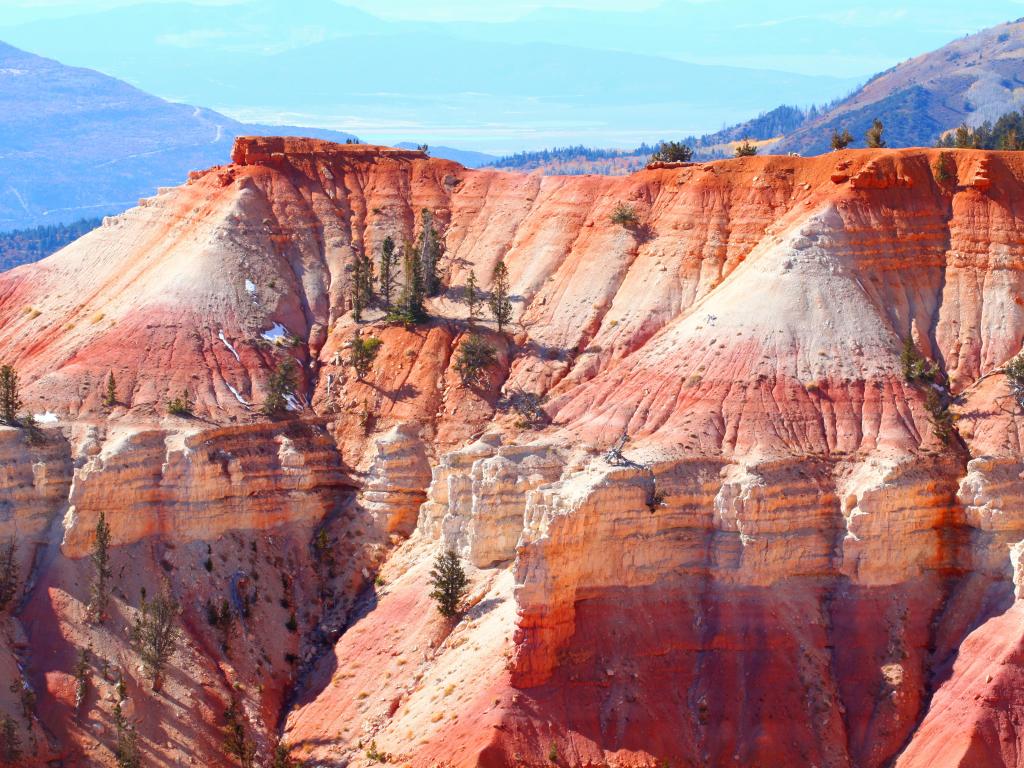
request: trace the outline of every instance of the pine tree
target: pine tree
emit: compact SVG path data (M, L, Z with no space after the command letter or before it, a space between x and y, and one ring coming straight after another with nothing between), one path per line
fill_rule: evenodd
M94 570L94 574L90 592L89 615L95 621L102 623L105 618L107 605L109 597L109 582L111 571L109 558L110 528L105 519L105 513L101 511L96 525L94 541L90 557Z
M180 608L177 602L168 593L162 593L149 602L144 596L141 601L140 611L132 628L132 642L140 656L145 670L151 681L153 691L160 691L164 670L176 648L179 632L175 624Z
M0 368L0 423L10 426L18 425L17 412L22 406L19 393L18 375L12 366L3 364Z
M83 705L88 693L89 681L89 655L87 649L81 648L79 651L74 671L76 682L76 709Z
M294 361L290 358L285 358L276 368L269 379L267 396L262 407L264 415L273 416L287 413L290 398L294 396L296 385L296 373Z
M111 371L108 376L103 402L104 406L108 408L113 408L117 403L117 387L114 373Z
M464 296L464 300L468 309L468 317L471 324L480 318L482 311L481 305L483 301L474 272L470 270L463 292Z
M356 372L358 380L362 380L369 371L382 345L381 340L375 337L362 338L357 332L351 343L350 350L350 362Z
M13 718L9 715L5 714L0 722L0 755L3 759L4 765L12 765L16 763L20 760L22 754L21 743L21 738L16 724Z
M179 397L170 399L167 403L167 411L169 415L185 417L189 417L193 416L193 403L187 387Z
M17 540L12 536L0 546L0 611L5 610L9 607L17 594L19 582L17 559Z
M255 747L246 737L245 729L236 706L233 702L226 709L224 714L225 720L225 725L223 729L223 746L225 753L237 759L242 768L253 768L255 756Z
M373 262L364 254L356 253L353 258L352 280L350 290L351 295L353 319L357 322L362 322L362 311L373 301Z
M497 350L485 339L477 333L472 333L461 343L456 359L455 368L459 375L464 386L471 387L481 386L487 382L486 369L497 362Z
M379 288L385 311L390 312L392 308L392 296L398 284L398 271L397 255L394 240L388 235L382 243L380 262Z
M443 247L433 223L433 214L425 207L421 212L421 219L422 225L419 240L419 246L423 285L423 289L426 296L437 296L441 291L441 282L438 272L439 262L443 253Z
M496 266L492 275L491 295L489 301L491 312L500 334L503 330L504 326L510 323L512 319L512 307L509 297L509 284L508 271L503 261L499 261Z
M962 123L955 131L954 138L954 146L961 149L972 148L975 146L974 137L973 133L966 123Z
M141 764L135 727L127 721L123 714L122 703L126 699L123 678L118 683L118 700L114 703L113 716L116 734L116 741L114 751L116 762L118 768L140 768Z
M458 614L460 604L467 590L468 580L459 558L454 549L450 549L439 555L430 574L430 584L433 588L429 595L437 602L439 612L448 619Z
M880 119L876 118L872 122L872 127L868 129L865 137L868 148L886 148L886 143L883 139L884 126Z
M423 322L427 316L423 305L424 297L424 284L421 259L412 247L406 245L403 255L404 282L398 304L389 315L390 319L406 324L411 325Z

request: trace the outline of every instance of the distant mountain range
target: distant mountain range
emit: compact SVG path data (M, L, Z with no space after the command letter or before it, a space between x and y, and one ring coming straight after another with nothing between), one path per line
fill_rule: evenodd
M122 211L159 187L181 183L189 171L227 162L235 135L297 133L338 141L356 139L352 134L335 131L241 123L207 109L168 102L98 72L69 66L0 43L0 231L70 221Z
M70 64L92 67L164 98L208 106L243 121L340 127L378 144L412 140L497 154L566 142L606 146L657 140L666 130L705 133L783 103L810 105L846 94L867 76L836 76L825 69L811 74L683 61L683 54L709 47L687 25L692 13L683 13L671 3L649 13L609 14L623 29L595 30L600 18L583 13L532 16L512 24L424 23L387 20L329 0L309 0L288 4L275 0L227 3L149 2L94 13L6 26L0 20L0 39ZM675 48L680 57L655 52L643 39L657 31L657 49ZM725 34L724 16L716 11L720 21L703 31L720 40ZM635 26L646 21L659 21L662 31ZM763 38L765 33L746 29L744 35ZM750 8L751 19L765 15Z
M879 74L848 96L821 108L780 107L714 133L698 137L665 136L691 144L697 160L731 156L736 143L748 138L756 143L762 153L818 154L829 151L832 132L848 130L854 138L853 147L864 146L864 136L876 117L884 122L884 139L890 147L933 146L942 135L965 123L973 128L1024 106L1024 19L1002 24L957 40L937 50L909 60ZM539 170L550 173L627 173L645 165L651 147L644 146L632 151L575 147L543 152L522 153L497 160L495 166L519 170Z

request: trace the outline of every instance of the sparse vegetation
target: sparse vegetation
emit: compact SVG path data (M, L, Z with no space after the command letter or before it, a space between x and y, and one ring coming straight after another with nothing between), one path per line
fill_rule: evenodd
M832 135L830 143L833 150L843 150L849 147L853 141L853 136L847 129L843 129L841 132L837 129L833 129Z
M288 744L280 741L275 747L270 766L270 768L299 768L299 764L290 757Z
M923 357L912 340L909 336L905 341L900 356L900 362L901 370L905 380L910 383L918 382L931 384L935 382L938 377L938 369L936 365Z
M441 291L441 282L439 272L439 265L443 252L443 245L434 224L434 215L425 207L421 212L421 229L418 241L418 248L421 265L421 272L423 283L423 289L426 296L437 296Z
M947 152L941 152L933 167L934 177L939 184L945 186L956 183L957 179L957 170L955 161L952 155Z
M735 157L739 158L753 156L758 153L758 149L756 145L752 144L746 137L735 149Z
M101 511L98 518L90 558L93 568L93 578L90 589L90 600L88 608L88 613L91 620L102 623L106 616L106 610L109 598L109 581L111 574L109 555L110 533L110 528L105 519L105 512Z
M479 319L482 313L482 309L483 299L473 270L470 270L463 291L463 298L467 306L469 323L474 323Z
M390 754L379 750L377 747L376 741L374 739L366 751L366 758L374 762L383 763L388 763L391 758Z
M241 719L241 715L235 703L231 703L225 710L224 714L225 724L223 728L223 749L226 754L236 759L242 768L252 768L255 763L255 745L247 739L244 724Z
M21 759L22 753L21 739L17 725L10 715L4 714L0 724L0 756L3 760L3 765L14 765Z
M516 426L521 429L538 429L544 427L549 422L549 417L543 409L544 397L518 388L509 395L508 401L512 408L519 417L516 422Z
M84 703L88 694L90 665L89 664L89 655L87 649L83 648L79 650L74 671L76 683L76 709L80 709Z
M1004 374L1007 378L1010 391L1015 403L1020 411L1024 412L1024 354L1019 354L1008 362L1003 370Z
M126 698L123 677L118 683L118 698L114 703L113 718L115 727L116 739L114 751L117 768L141 768L141 758L139 753L136 729L123 715L122 704Z
M367 308L373 300L373 284L374 280L372 260L363 253L357 251L353 257L351 276L350 295L353 319L357 322L361 322L363 310Z
M0 271L5 271L21 264L25 264L40 260L48 256L99 226L102 222L98 217L76 221L68 224L45 225L31 228L0 233Z
M168 415L183 417L192 417L194 405L189 392L186 388L180 396L168 400L166 407Z
M438 555L430 575L430 584L432 588L430 595L436 602L440 613L446 618L451 618L457 615L468 586L468 579L457 554L452 548Z
M407 245L403 250L403 266L404 280L401 293L398 302L387 315L389 321L411 326L424 322L428 318L423 304L425 296L424 281L421 261L414 249Z
M549 746L548 759L552 764L557 764L559 758L559 754L556 743L552 741Z
M509 294L510 288L507 268L503 261L499 261L495 266L492 276L491 295L488 303L499 333L503 332L504 326L511 322L513 312Z
M382 345L382 341L375 337L361 337L357 332L350 345L350 363L355 371L358 379L362 380L369 372L375 359Z
M385 312L390 312L392 308L392 297L398 283L398 264L394 240L388 235L382 243L378 286Z
M141 658L145 672L149 676L153 691L160 691L166 666L175 651L180 633L175 624L180 611L177 601L165 591L152 600L147 600L144 595L141 600L140 610L131 631L131 641Z
M279 416L287 413L295 392L297 375L295 362L290 358L286 358L277 365L268 382L268 390L266 398L261 409L265 416Z
M469 387L479 387L487 383L486 373L488 368L497 362L497 349L479 334L472 333L460 344L455 366L463 385Z
M18 374L11 365L0 365L0 423L10 426L19 426L17 414L22 405L20 398Z
M111 371L108 376L103 399L103 405L107 408L113 408L117 403L117 386L115 377L113 372Z
M11 535L0 547L0 611L6 611L11 605L18 592L19 580L17 558L17 540Z
M693 157L693 149L685 143L673 141L667 141L660 144L657 149L650 157L650 162L690 162Z
M634 205L624 202L618 202L614 208L610 218L611 222L624 228L629 229L639 226L639 219Z
M886 143L883 138L884 126L880 119L875 118L871 126L866 133L865 138L866 144L868 148L886 148Z

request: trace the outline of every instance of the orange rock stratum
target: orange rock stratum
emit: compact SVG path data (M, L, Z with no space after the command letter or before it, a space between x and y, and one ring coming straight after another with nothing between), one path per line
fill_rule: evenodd
M1022 418L1002 369L1024 343L1024 154L971 151L869 150L659 167L625 177L547 177L468 169L415 152L287 138L239 139L230 164L194 174L42 262L0 274L0 359L19 371L26 410L39 415L45 441L0 427L0 537L15 536L24 592L2 619L0 708L15 720L27 765L114 766L116 682L125 682L124 717L136 724L144 766L238 765L224 750L225 711L231 706L259 765L268 765L279 741L308 766L654 766L981 768L1024 764L1024 472ZM365 312L360 331L384 342L370 372L361 381L347 362L356 325L348 301L354 255L378 257L384 237L414 244L426 208L444 239L443 292L426 303L432 319L414 328L386 324L378 307ZM500 259L508 266L515 319L503 335L487 320L476 325L498 352L483 384L464 387L454 365L470 326L461 292L471 269L486 293ZM181 638L162 692L151 692L129 633L143 590L171 592L181 605ZM471 583L462 619L445 622L427 594L431 562L446 547L463 557ZM93 537L101 511L112 526L113 599L103 624L87 621ZM273 368L289 357L300 371L291 416L270 421L259 413ZM907 338L939 369L932 383L906 380L899 356ZM167 416L166 401L188 390L194 417ZM523 418L527 395L543 398L544 420ZM635 224L612 223L618 204L633 206ZM108 374L117 378L117 403L103 404ZM622 462L604 455L626 433ZM940 436L947 401L953 424Z

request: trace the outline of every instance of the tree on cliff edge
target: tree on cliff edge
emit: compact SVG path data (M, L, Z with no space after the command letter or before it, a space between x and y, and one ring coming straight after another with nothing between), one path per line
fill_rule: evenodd
M884 126L881 120L874 118L871 129L870 127L865 135L866 143L869 148L886 148L886 143L883 139Z
M468 579L457 554L452 548L439 555L430 574L430 583L433 588L429 595L437 602L439 611L445 618L452 618L458 613L460 605L468 587Z
M392 296L398 284L398 263L395 243L391 236L386 236L382 244L381 251L379 277L379 287L380 295L383 301L385 311L390 312L392 308Z
M294 396L296 384L296 374L295 363L291 358L287 358L278 365L269 380L267 397L261 409L264 415L270 416L286 414L291 400Z
M22 406L19 393L18 375L12 366L3 364L0 368L0 423L10 426L18 426L17 412Z

